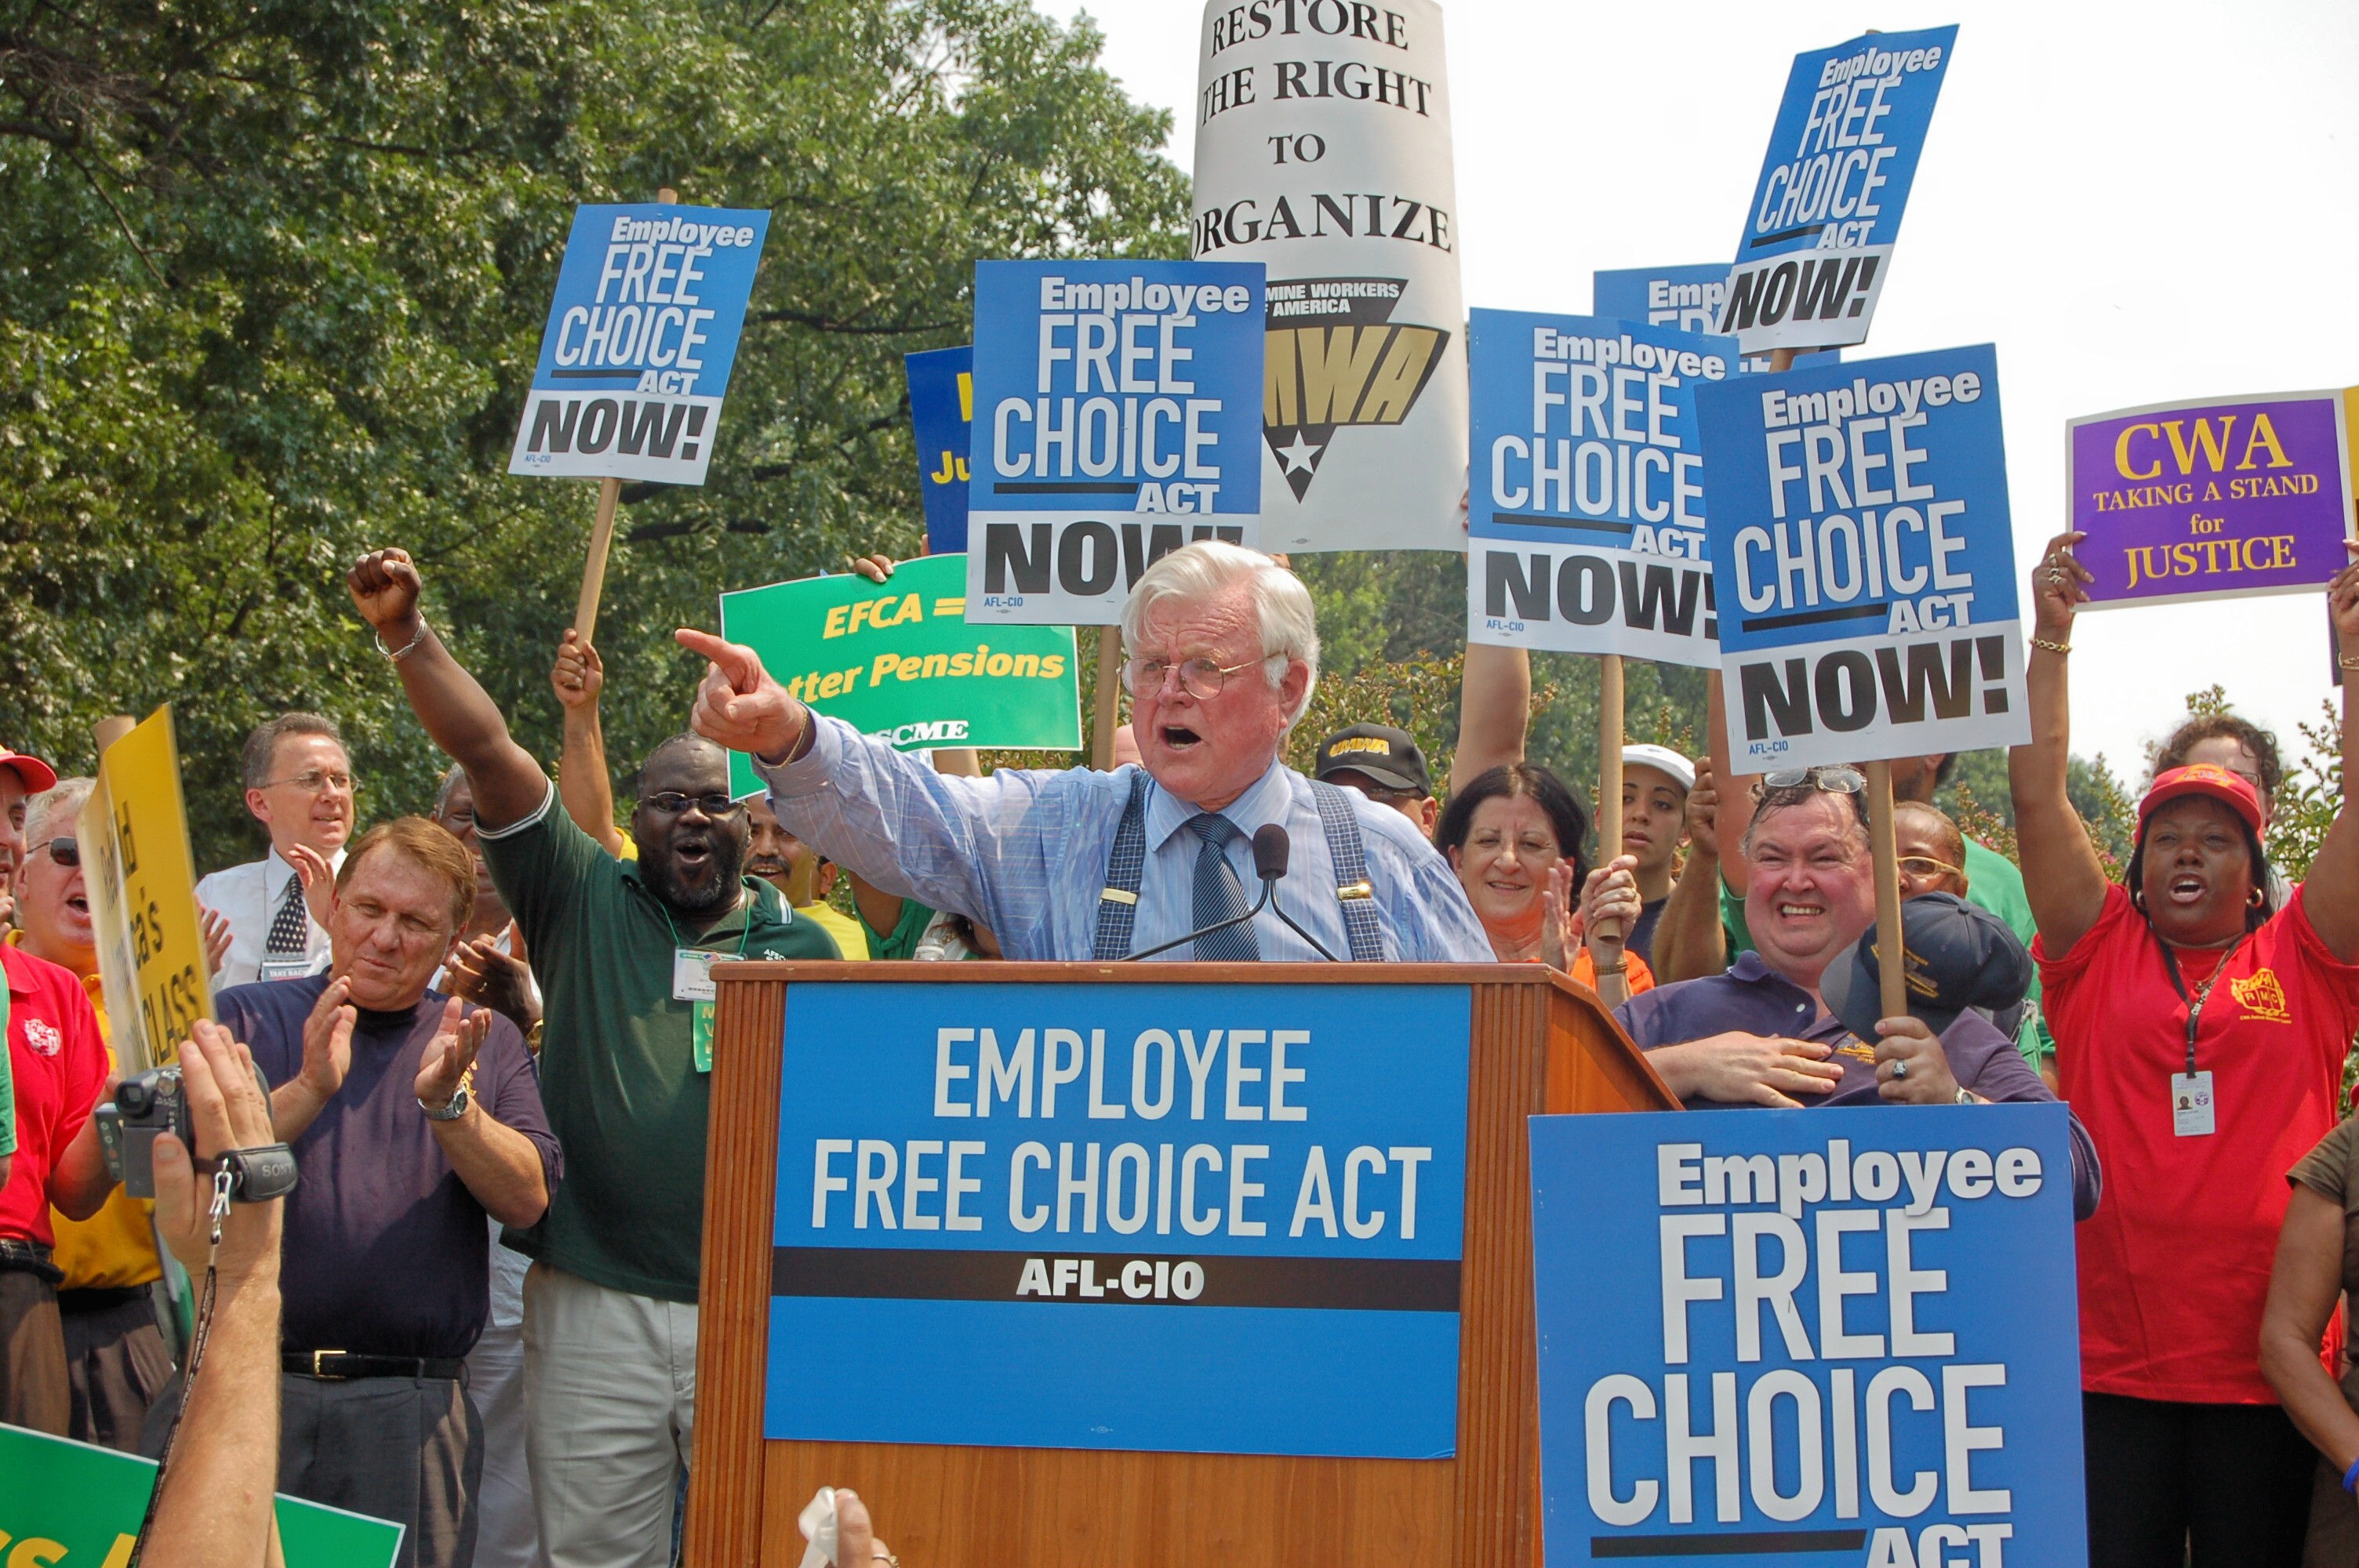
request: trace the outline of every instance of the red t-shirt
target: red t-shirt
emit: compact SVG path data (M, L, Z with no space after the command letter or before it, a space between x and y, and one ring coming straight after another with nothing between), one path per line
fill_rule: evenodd
M0 945L0 969L5 969L9 1006L5 1037L13 1072L18 1144L6 1186L0 1190L0 1236L54 1244L48 1192L57 1159L82 1129L95 1105L108 1072L108 1054L92 1008L80 979L64 968L26 954L13 945Z
M2288 1191L2283 1176L2337 1121L2341 1065L2359 1022L2359 967L2334 958L2308 922L2301 892L2228 957L2224 969L2210 953L2182 954L2180 975L2191 998L2215 968L2222 972L2201 1012L2196 1070L2212 1074L2216 1132L2207 1136L2176 1136L2169 1079L2185 1069L2187 1004L2171 983L2161 944L2118 883L2108 888L2099 922L2059 959L2036 944L2063 1096L2095 1141L2105 1175L2102 1206L2077 1231L2082 1387L2093 1391L2158 1400L2209 1403L2277 1403L2257 1363L2258 1327Z

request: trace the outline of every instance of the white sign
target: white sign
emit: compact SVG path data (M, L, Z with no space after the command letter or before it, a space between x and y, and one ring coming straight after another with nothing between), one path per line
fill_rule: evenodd
M1465 547L1458 512L1466 480L1468 416L1456 203L1441 10L1430 1L1213 0L1202 14L1195 142L1193 254L1200 259L1266 263L1267 359L1263 404L1266 460L1259 528L1247 538L1269 550Z

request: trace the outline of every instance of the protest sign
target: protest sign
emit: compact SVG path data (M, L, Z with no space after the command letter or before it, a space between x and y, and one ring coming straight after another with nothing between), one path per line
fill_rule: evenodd
M995 261L976 264L967 619L978 622L1111 625L1145 567L1190 539L1214 537L1243 543L1263 492L1256 410L1262 388L1262 268L1258 264L1188 262Z
M1385 5L1210 0L1201 17L1194 168L1193 254L1268 264L1267 373L1261 420L1269 455L1257 545L1272 551L1392 548L1462 549L1459 513L1466 460L1465 367L1450 108L1441 10L1432 0L1388 0Z
M195 1021L213 1017L169 706L160 708L101 752L92 793L77 818L76 836L83 849L84 881L118 1065L125 1076L173 1060Z
M953 556L931 556L900 564L882 585L858 574L837 574L725 593L720 599L722 636L754 648L774 676L808 705L908 752L940 747L1080 749L1081 738L1074 633L1071 627L1006 626L981 635L965 619L966 559ZM743 753L732 753L732 794L741 797L763 789Z
M1448 1457L1455 1449L1470 994L1466 987L960 984L904 987L881 1012L872 987L798 982L785 1022L765 1438L1407 1458ZM811 1368L863 1368L859 1400L813 1399Z
M1470 499L1469 637L1472 642L1580 653L1614 654L1706 667L1718 665L1711 568L1707 563L1703 462L1694 411L1697 387L1734 374L1735 341L1615 319L1475 309L1470 322L1473 467Z
M1778 347L1803 348L1864 342L1889 268L1901 219L1957 34L1951 26L1913 32L1870 34L1840 45L1796 55L1747 214L1717 330L1738 338L1748 355Z
M2069 1112L2053 1104L1533 1117L1531 1129L1545 1547L1551 1563L1624 1556L1777 1565L1811 1552L1873 1568L1997 1568L2007 1561L2070 1565L2086 1562Z
M970 432L973 411L973 346L967 346L905 355L905 360L929 555L963 554L967 546Z
M10 1568L109 1568L127 1562L155 1482L157 1465L151 1461L17 1427L0 1425L0 1544ZM399 1552L403 1526L280 1495L275 1499L279 1541L288 1568L388 1568Z
M2028 741L2017 600L1995 352L1988 344L1789 372L1774 378L1707 384L1697 395L1712 504L1708 528L1734 756L1745 772L1981 749Z
M2350 469L2343 393L2329 391L2156 405L2069 421L2070 526L2089 535L2075 547L2076 557L2095 577L2087 586L2091 608L2314 590L2349 561L2343 541L2352 534Z
M644 203L577 207L511 459L511 474L603 477L702 485L767 224L767 212Z
M1715 263L1624 269L1599 269L1593 274L1593 315L1673 328L1685 332L1714 333L1727 294L1728 265ZM1772 368L1767 353L1742 357L1738 367L1743 373L1766 373ZM1820 351L1832 357L1826 363L1841 360L1841 349Z

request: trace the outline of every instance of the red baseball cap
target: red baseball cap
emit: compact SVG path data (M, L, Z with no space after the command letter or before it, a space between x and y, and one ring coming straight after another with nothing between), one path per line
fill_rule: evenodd
M2197 763L2169 770L2157 776L2138 806L2138 823L2142 831L2157 809L2173 799L2194 795L2207 795L2228 805L2256 834L2263 829L2262 809L2257 793L2251 782L2217 764Z
M57 781L56 772L50 764L36 757L14 752L4 745L0 745L0 767L9 768L16 772L27 793L37 794L52 788Z

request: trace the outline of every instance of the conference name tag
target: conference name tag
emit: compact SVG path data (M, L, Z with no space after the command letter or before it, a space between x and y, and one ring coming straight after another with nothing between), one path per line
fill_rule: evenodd
M672 984L672 998L676 1000L710 1003L717 999L717 987L712 976L712 966L719 955L712 952L676 947Z
M2171 1098L2175 1136L2212 1136L2215 1131L2215 1110L2212 1073L2208 1070L2192 1074L2173 1074L2171 1077Z

